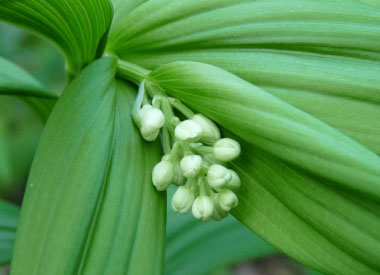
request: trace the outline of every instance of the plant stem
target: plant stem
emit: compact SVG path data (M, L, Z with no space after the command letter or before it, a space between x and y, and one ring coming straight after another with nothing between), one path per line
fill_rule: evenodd
M119 59L117 62L117 76L123 79L125 79L131 81L137 85L138 85L144 80L146 75L150 73L151 71L144 68L140 66L127 61L121 60Z

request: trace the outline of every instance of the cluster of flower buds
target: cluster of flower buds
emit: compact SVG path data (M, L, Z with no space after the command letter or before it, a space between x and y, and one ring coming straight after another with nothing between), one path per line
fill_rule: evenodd
M152 178L153 183L158 191L165 191L172 183L178 186L171 203L174 211L184 214L192 211L193 217L207 221L211 219L220 220L227 216L230 210L238 205L238 199L235 194L241 183L238 174L225 165L239 156L241 149L239 143L229 138L222 138L219 130L215 123L201 114L195 114L178 100L161 95L153 100L153 104L146 103L141 107L141 94L136 101L133 113L133 117L144 139L151 141L156 139L162 130L162 142L165 154L162 159L153 169ZM180 121L179 116L176 116L176 112L187 119Z

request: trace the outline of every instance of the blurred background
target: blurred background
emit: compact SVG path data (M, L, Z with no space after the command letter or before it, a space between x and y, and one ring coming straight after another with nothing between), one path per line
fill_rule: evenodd
M0 198L16 205L21 205L24 189L30 167L43 125L37 116L18 98L6 96L0 96ZM65 66L63 57L53 45L31 34L14 27L0 23L0 56L4 57L21 67L50 89L61 92L65 84ZM247 234L248 238L252 237L252 242L259 241L261 245L266 247L270 256L262 256L220 268L209 273L215 275L288 275L316 274L290 259L276 252L251 232L239 232L240 228L235 234ZM177 226L179 219L188 219L174 214L169 208L168 219L168 235L171 231L171 227ZM173 264L168 264L168 268L173 267L170 274L189 275L199 275L189 269L177 267ZM229 247L223 247L223 243L213 243L207 253L215 253L215 249L221 249L223 253L228 253ZM170 261L170 252L174 251L173 259L176 259L179 252L167 247L167 261ZM9 266L2 266L0 270L0 275L8 274ZM236 229L241 226L232 218L226 222L231 224ZM255 255L255 248L253 244L245 255ZM188 259L192 265L197 266L196 259ZM204 229L206 225L200 222L197 226ZM184 220L184 224L192 221ZM194 238L191 242L198 242Z

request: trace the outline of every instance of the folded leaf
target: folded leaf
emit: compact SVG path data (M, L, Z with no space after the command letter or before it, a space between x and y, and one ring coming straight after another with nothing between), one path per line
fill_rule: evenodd
M211 64L228 70L305 111L310 113L334 127L338 128L351 137L380 154L379 130L378 122L380 115L380 64L365 59L380 61L379 33L375 37L373 32L380 32L380 9L373 6L378 0L362 0L370 5L356 1L306 1L302 0L270 1L265 0L253 1L150 1L142 5L127 16L112 33L110 49L126 60L130 61L150 69L154 69L166 63L177 61L195 61ZM149 20L139 20L144 14L149 14Z
M239 262L256 258L268 256L277 252L274 249L233 218L229 217L219 222L212 221L205 223L195 219L190 215L181 215L172 211L169 202L168 207L168 222L167 226L165 275L178 274L196 274L198 275L209 274L216 269ZM172 198L173 192L169 192L168 196Z
M380 270L380 233L378 229L380 225L380 206L374 204L370 207L362 200L356 196L348 196L343 192L328 185L322 184L303 172L271 156L263 151L245 144L243 154L232 166L234 170L238 172L243 184L238 193L239 201L239 206L232 212L234 216L251 229L274 246L306 265L328 274L378 274Z
M0 266L4 264L9 263L12 255L13 246L18 220L19 213L19 209L11 204L0 200Z
M26 72L9 61L1 57L0 58L0 95L11 95L18 96L35 110L42 120L46 121L49 114L55 103L57 96L54 92L50 91L45 88L36 80L30 75Z
M11 268L13 274L137 274L137 270L143 274L158 274L163 269L166 203L164 195L155 191L151 183L151 170L160 157L160 151L157 144L146 144L140 137L131 120L130 110L136 93L130 86L114 80L116 59L110 58L103 58L90 65L70 84L56 104L43 132L32 167L23 204Z
M175 62L163 66L154 71L148 76L149 80L146 84L152 89L160 89L179 99L192 108L206 115L227 129L254 145L284 160L288 161L313 173L330 179L340 186L354 190L374 199L380 202L380 157L374 153L323 122L278 98L230 73L219 68L206 64L191 62Z
M101 56L106 42L108 31L112 18L112 6L109 0L100 0L96 1L88 0L63 0L59 1L39 0L0 0L0 19L39 34L51 40L62 50L66 57L70 69L72 73L77 72L80 68Z

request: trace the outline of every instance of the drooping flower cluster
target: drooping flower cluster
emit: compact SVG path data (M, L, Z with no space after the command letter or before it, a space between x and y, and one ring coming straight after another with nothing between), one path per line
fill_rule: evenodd
M133 110L133 118L144 139L151 141L155 140L161 131L161 140L165 153L160 162L154 167L152 175L153 184L158 191L165 191L172 183L178 186L171 203L173 210L183 214L187 213L191 210L195 218L207 221L211 219L220 220L227 216L230 210L238 205L238 199L234 192L240 187L241 182L236 172L226 167L226 163L238 157L241 151L239 143L229 138L222 138L219 130L215 123L201 114L195 114L178 100L164 95L154 95L151 105L145 92L144 83L142 83ZM186 118L181 121L180 117Z

